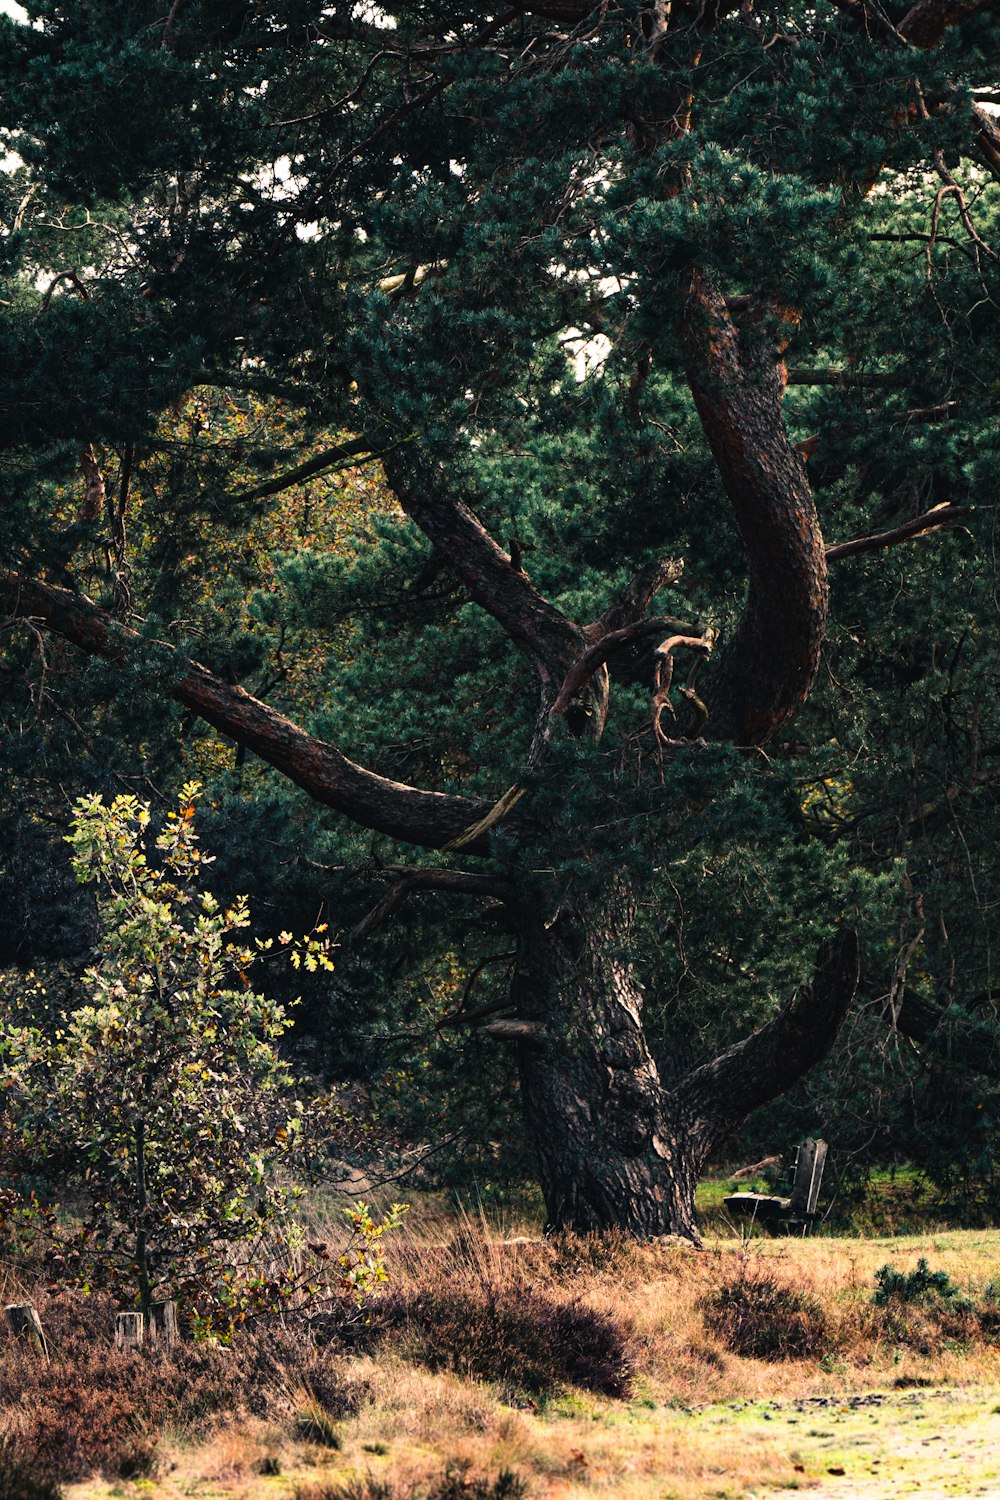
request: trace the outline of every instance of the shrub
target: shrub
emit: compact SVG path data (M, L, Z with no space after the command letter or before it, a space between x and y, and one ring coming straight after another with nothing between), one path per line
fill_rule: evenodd
M404 1487L371 1477L350 1481L342 1485L310 1485L296 1491L296 1500L522 1500L527 1492L526 1483L510 1470L503 1470L494 1481L472 1476L468 1464L452 1465L427 1489L409 1484Z
M720 1338L727 1348L740 1356L767 1360L812 1358L824 1353L828 1331L826 1314L816 1299L794 1287L781 1283L772 1270L759 1267L749 1271L745 1263L739 1274L704 1297L700 1303L707 1327Z
M961 1296L960 1289L943 1270L932 1271L926 1259L921 1257L913 1271L908 1273L899 1272L887 1262L875 1274L876 1289L872 1300L876 1306L886 1307L890 1302L927 1302L935 1299L950 1300Z
M59 1285L113 1288L147 1312L153 1299L171 1294L211 1330L228 1332L246 1316L340 1294L358 1300L384 1278L381 1238L398 1221L399 1205L378 1225L362 1203L353 1211L350 1244L342 1250L306 1243L293 1213L298 1192L285 1184L285 1160L303 1136L308 1111L292 1094L292 1074L277 1045L292 1023L281 1004L251 988L252 967L282 948L296 967L333 969L322 927L305 939L248 940L249 908L242 896L225 906L199 884L211 860L200 851L193 825L198 783L189 782L156 841L149 839L150 808L133 796L119 796L107 807L99 795L78 800L70 842L78 879L95 884L103 939L80 982L86 1002L67 1013L53 1036L34 1025L10 1024L0 1015L0 1054L16 1106L9 1116L18 1152L42 1161L87 1205L83 1220L69 1228L48 1205L0 1206L0 1228L35 1228L50 1242L49 1274ZM255 1263L267 1243L282 1262L269 1276Z
M48 1466L40 1464L38 1455L25 1456L10 1446L0 1446L0 1500L62 1500L62 1492L58 1483L48 1471Z
M444 1286L396 1292L373 1305L366 1329L353 1329L355 1344L363 1337L369 1348L391 1333L411 1359L434 1370L451 1369L460 1374L494 1382L505 1388L539 1394L570 1384L613 1398L626 1394L634 1369L628 1334L618 1320L579 1301L558 1302L528 1287L505 1287L501 1293L489 1286Z
M356 1403L327 1357L299 1338L272 1327L259 1336L239 1334L227 1349L207 1344L182 1344L167 1352L117 1350L112 1341L113 1313L112 1304L95 1297L82 1306L55 1302L42 1310L52 1349L51 1364L45 1365L16 1349L7 1353L0 1367L0 1408L9 1414L17 1455L33 1462L45 1458L45 1471L68 1483L98 1471L115 1478L139 1478L155 1469L157 1436L164 1426L182 1427L195 1438L206 1436L218 1420L237 1421L242 1414L273 1418L279 1411L294 1420L302 1388L308 1389L316 1406L332 1419L345 1415Z
M885 1333L895 1341L925 1354L932 1354L946 1342L966 1344L974 1342L992 1331L995 1311L990 1304L988 1287L984 1306L978 1309L943 1270L931 1270L926 1259L921 1257L913 1271L904 1273L885 1263L875 1274L876 1289L871 1302L882 1311Z

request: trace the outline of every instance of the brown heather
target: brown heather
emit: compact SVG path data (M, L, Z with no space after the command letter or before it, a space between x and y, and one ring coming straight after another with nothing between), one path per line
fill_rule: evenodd
M637 1244L619 1236L541 1239L428 1214L396 1236L390 1251L391 1291L365 1312L329 1311L311 1327L259 1325L225 1347L187 1343L168 1354L114 1350L111 1306L35 1296L52 1344L48 1366L8 1346L0 1366L0 1440L9 1465L51 1487L24 1492L25 1500L56 1500L53 1486L103 1474L110 1485L150 1473L174 1489L206 1484L222 1495L275 1493L308 1500L513 1500L523 1479L532 1495L584 1495L598 1480L606 1496L662 1497L665 1483L683 1500L701 1495L719 1460L714 1438L694 1419L736 1403L844 1400L846 1393L1000 1381L1000 1315L990 1290L1000 1247L990 1232L955 1232L902 1240L716 1241L701 1253L677 1245ZM875 1273L884 1263L908 1274L921 1258L948 1272L961 1296L874 1305ZM795 1483L795 1469L777 1448L750 1445L725 1459L733 1486L760 1465L778 1483Z

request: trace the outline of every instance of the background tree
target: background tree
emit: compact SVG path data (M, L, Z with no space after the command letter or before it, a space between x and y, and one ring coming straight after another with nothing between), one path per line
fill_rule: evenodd
M984 534L998 466L992 429L997 133L976 96L996 51L990 6L919 3L889 20L863 3L829 10L543 3L482 16L415 2L369 16L317 5L84 6L37 2L34 29L8 28L4 118L26 166L6 180L12 286L4 342L11 521L4 595L17 629L10 693L38 692L40 628L91 653L104 730L115 724L111 695L134 694L148 723L167 698L368 834L340 828L254 773L246 827L328 874L398 857L381 840L438 851L419 868L389 868L393 888L352 934L356 945L413 895L480 903L464 966L488 975L437 1028L509 1044L552 1221L696 1235L692 1193L700 1167L751 1111L791 1085L831 1045L856 985L856 920L871 945L870 1006L917 1030L912 978L926 957L924 1042L969 994L990 995L991 907L964 826L990 808L994 656L982 637L994 586ZM378 458L391 495L358 517L350 547L289 546L255 598L233 568L201 594L173 557L188 536L195 556L249 529L279 495L338 465ZM182 467L144 482L170 449L160 417L190 389L285 402L302 436L302 455L258 482L232 484L238 463L277 468L273 444L187 444ZM937 833L912 865L924 808L937 799L970 852L961 870ZM975 950L952 969L951 913L966 911L975 882ZM309 671L260 685L262 667L305 654ZM810 972L818 943L832 935L810 985L778 1004ZM834 535L856 543L826 548L812 490ZM77 497L72 521L59 515L59 489ZM839 569L832 629L827 562Z

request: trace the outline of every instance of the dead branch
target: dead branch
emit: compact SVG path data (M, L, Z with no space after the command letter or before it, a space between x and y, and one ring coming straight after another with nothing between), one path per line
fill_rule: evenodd
M489 897L505 902L513 900L514 892L512 884L504 878L470 872L441 869L425 869L415 871L398 882L382 899L349 933L344 941L344 948L356 947L376 928L386 921L411 894L433 891L447 891L463 894Z
M691 646L691 638L676 636L662 642L655 652L656 663L651 711L651 727L661 783L664 775L663 753L666 748L676 745L679 741L667 737L662 730L662 716L665 711L674 712L668 698L673 676L673 650L679 646ZM708 716L708 709L696 693L695 682L701 666L714 645L714 632L709 628L700 649L700 654L693 662L686 685L677 689L693 706L696 717L690 733L685 739L696 739Z
M442 847L447 852L465 848L471 844L478 841L488 832L520 801L524 794L524 789L516 784L505 792L484 816Z
M476 1028L478 1035L490 1037L495 1040L510 1042L535 1042L541 1035L540 1024L513 1018L503 1018Z
M737 1170L730 1174L730 1180L735 1182L743 1179L750 1178L771 1167L781 1165L782 1159L781 1155L771 1155L756 1163Z
M50 282L44 294L38 309L34 315L35 321L47 312L56 288L64 281L70 283L78 292L84 301L89 301L89 293L85 285L74 268L56 274Z
M930 277L931 259L942 202L948 195L955 199L961 221L970 239L977 248L995 262L1000 263L1000 255L989 246L979 233L974 222L961 186L947 167L943 152L938 148L931 153L934 167L943 184L936 194L932 217L931 236L925 253ZM921 119L928 122L931 118L919 79L914 79L914 88Z
M447 259L417 266L404 273L386 277L379 281L379 290L388 297L396 297L417 288L429 277L439 277L445 275L449 264Z
M564 681L551 710L553 715L565 713L569 705L579 694L593 676L617 651L630 644L670 628L682 632L672 636L657 648L657 655L669 655L675 647L685 646L708 654L712 648L713 633L710 628L698 633L700 627L687 625L669 617L651 617L609 632L589 648L571 668Z
M862 537L828 547L826 551L826 559L828 563L865 552L880 550L925 533L968 518L972 511L972 507L943 502L929 511L897 527L885 532Z

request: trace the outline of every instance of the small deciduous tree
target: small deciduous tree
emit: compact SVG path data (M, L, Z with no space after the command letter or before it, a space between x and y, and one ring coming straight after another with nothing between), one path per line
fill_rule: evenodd
M48 1260L75 1280L133 1286L142 1311L168 1288L230 1320L246 1311L324 1287L360 1296L385 1275L378 1244L393 1216L378 1224L363 1206L352 1214L352 1242L339 1256L318 1245L306 1254L293 1209L299 1194L280 1169L302 1132L307 1108L293 1095L291 1071L276 1046L291 1023L287 1009L252 986L249 971L275 949L274 939L247 939L250 915L245 897L224 908L199 882L209 858L199 848L194 821L198 783L190 782L147 853L150 808L133 796L80 798L70 836L77 879L96 885L102 936L96 961L83 976L88 1001L70 1013L52 1037L35 1026L9 1026L1 1038L14 1130L33 1157L55 1157L62 1179L86 1198L86 1216L78 1229L65 1230L51 1211L42 1217L54 1240ZM328 941L320 928L301 940L284 931L278 940L296 967L332 969ZM278 1276L261 1272L262 1252L277 1243L295 1269Z

